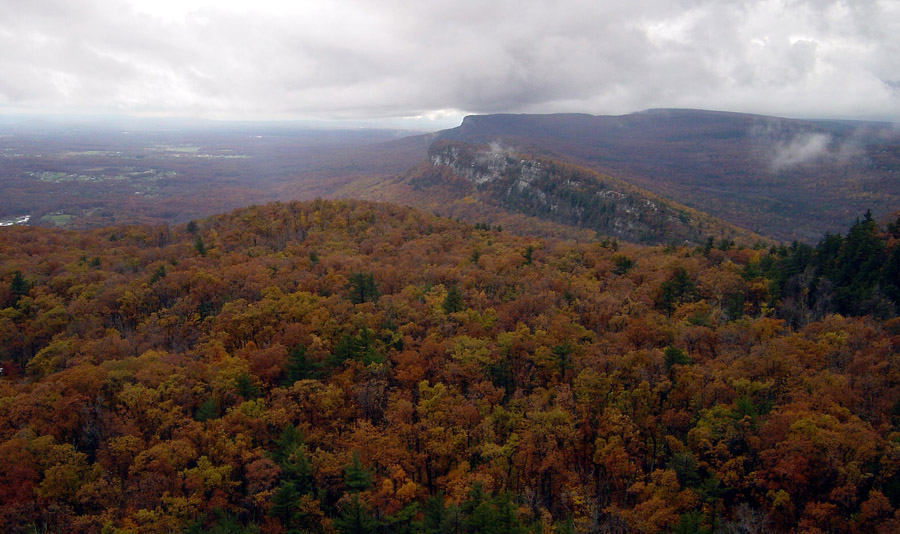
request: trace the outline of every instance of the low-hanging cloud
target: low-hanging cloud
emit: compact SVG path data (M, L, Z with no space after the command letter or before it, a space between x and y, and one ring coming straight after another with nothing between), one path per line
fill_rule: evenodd
M699 0L688 2L641 0L602 2L563 0L550 6L539 0L429 2L338 0L331 2L253 2L185 0L171 6L164 0L46 0L36 1L0 0L0 111L165 114L237 118L322 118L455 117L462 113L579 111L593 113L621 113L653 107L699 107L784 115L900 119L900 92L893 81L900 70L900 5L886 0L800 0L788 3Z
M776 146L775 154L772 160L772 165L775 170L781 170L785 168L809 162L831 156L830 145L832 140L830 136L822 133L808 133L799 135L788 142Z

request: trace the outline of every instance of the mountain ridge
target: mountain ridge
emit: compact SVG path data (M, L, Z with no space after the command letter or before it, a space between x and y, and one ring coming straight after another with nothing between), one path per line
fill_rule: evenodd
M359 196L373 200L399 202L457 217L472 223L499 224L517 233L586 240L615 238L643 244L703 244L710 240L739 240L746 244L763 241L761 237L617 179L583 167L545 157L535 157L498 145L477 145L440 138L429 146L427 160L393 180L358 183L341 194L348 197Z
M794 119L740 113L683 109L655 109L626 115L600 116L581 114L503 114L466 117L459 127L440 132L440 138L486 144L496 140L523 152L564 160L610 175L751 230L781 240L815 241L821 233L839 231L868 209L881 218L895 210L900 201L900 130L888 122Z

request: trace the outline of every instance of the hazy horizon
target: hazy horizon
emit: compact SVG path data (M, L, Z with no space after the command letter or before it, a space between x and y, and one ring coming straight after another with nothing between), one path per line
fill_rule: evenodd
M0 113L0 126L13 127L38 131L62 129L96 128L127 131L182 130L201 131L263 129L290 131L327 131L380 130L412 135L434 133L460 126L466 117L491 114L469 114L427 122L410 122L400 118L362 120L344 119L238 119L173 116L144 116L123 114L119 115ZM652 108L620 114L591 114L580 112L533 113L525 115L547 115L562 114L599 116L626 116L661 110L709 112L715 113L760 115L777 119L874 123L890 124L900 128L900 121L847 117L813 117L757 114L737 111L693 108ZM496 113L515 115L519 113Z

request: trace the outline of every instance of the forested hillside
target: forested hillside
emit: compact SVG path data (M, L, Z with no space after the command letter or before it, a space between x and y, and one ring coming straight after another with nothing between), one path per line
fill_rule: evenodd
M411 170L392 179L362 180L352 183L341 190L343 195L407 204L464 220L474 224L503 227L521 235L562 236L578 240L595 239L600 236L644 244L701 244L709 240L738 240L746 244L764 240L761 236L736 227L716 218L665 199L615 178L557 160L531 157L499 145L480 145L440 140L429 146L427 159Z
M582 114L500 114L467 117L461 126L440 133L443 139L485 144L493 142L591 168L745 228L777 240L815 242L825 232L836 233L846 228L856 216L870 209L878 218L887 216L900 205L900 134L894 124L877 122L788 119L768 116L686 109L659 109L619 116L597 116Z
M589 244L524 237L387 204L318 201L258 206L180 226L124 226L77 232L13 226L0 230L0 532L215 533L591 532L616 533L889 533L900 531L900 296L900 219L882 227L866 215L844 235L825 236L817 246L747 248L724 239L689 247L638 246L607 239Z

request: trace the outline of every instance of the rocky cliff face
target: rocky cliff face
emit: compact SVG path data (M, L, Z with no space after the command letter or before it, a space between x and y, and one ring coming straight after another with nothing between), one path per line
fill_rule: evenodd
M429 148L429 160L432 166L451 170L454 177L465 181L481 201L493 203L505 209L565 224L594 229L600 234L635 242L657 244L694 244L704 242L708 234L689 209L680 207L618 181L582 168L549 160L532 158L518 154L497 144L481 146L449 141L439 141ZM447 174L435 173L432 178Z

